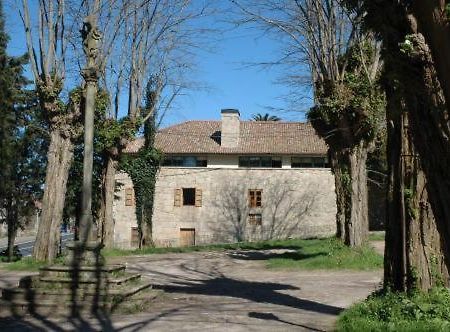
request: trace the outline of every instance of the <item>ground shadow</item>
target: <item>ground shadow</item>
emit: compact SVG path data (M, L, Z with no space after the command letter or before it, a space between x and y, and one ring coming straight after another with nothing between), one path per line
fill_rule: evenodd
M342 308L313 301L299 298L279 292L285 290L298 290L298 287L286 284L265 282L258 282L232 279L224 276L219 276L214 278L205 280L198 280L194 283L190 282L182 282L166 285L159 285L158 287L169 293L176 293L232 297L239 298L259 303L265 303L291 307L303 310L332 315L337 315L344 309Z
M310 254L303 253L298 251L277 252L254 250L241 250L239 251L235 251L228 253L228 256L235 259L248 260L266 260L276 258L295 260L296 261L301 260L308 259L320 256L325 256L328 254L325 252L321 252Z
M279 317L272 313L251 312L249 312L247 317L253 318L270 321L274 321L294 326L302 327L311 331L325 332L324 330L316 329L310 326L308 326L301 324L293 323L279 318Z

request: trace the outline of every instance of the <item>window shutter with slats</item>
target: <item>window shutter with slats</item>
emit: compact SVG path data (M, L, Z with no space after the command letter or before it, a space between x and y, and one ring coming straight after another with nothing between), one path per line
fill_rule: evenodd
M174 194L174 206L179 207L181 206L182 200L182 189L178 188L176 188Z
M133 206L134 204L134 199L133 188L126 188L125 191L125 206Z
M195 206L197 207L201 207L202 205L202 190L197 188L196 187L195 194Z

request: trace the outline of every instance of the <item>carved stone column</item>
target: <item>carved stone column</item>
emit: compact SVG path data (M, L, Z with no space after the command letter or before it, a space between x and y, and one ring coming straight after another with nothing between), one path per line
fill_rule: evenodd
M95 110L95 103L99 74L99 67L97 59L99 51L99 45L101 41L101 34L97 27L96 15L90 15L85 18L81 32L83 41L83 46L86 57L86 66L82 71L82 75L85 81L85 118L83 175L82 200L82 216L80 222L79 233L80 239L84 244L88 241L95 241L97 233L94 226L92 212L92 185L93 163L94 114Z

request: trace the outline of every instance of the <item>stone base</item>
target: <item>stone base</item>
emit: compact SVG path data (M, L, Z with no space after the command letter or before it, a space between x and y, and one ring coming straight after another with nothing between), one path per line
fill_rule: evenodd
M111 312L122 302L126 303L133 300L134 296L144 290L152 289L151 282L141 280L141 276L137 274L126 273L124 265L106 265L101 253L102 245L96 242L82 243L77 241L67 244L68 254L64 265L49 266L41 268L38 276L26 277L22 278L17 288L4 289L2 293L2 300L0 300L0 307L6 307L12 315L32 314L45 315L77 316L83 313L94 313L98 311Z
M80 241L75 241L69 242L66 246L68 253L65 260L65 265L70 266L103 266L105 263L104 259L101 254L102 244L98 242L91 242L83 243Z

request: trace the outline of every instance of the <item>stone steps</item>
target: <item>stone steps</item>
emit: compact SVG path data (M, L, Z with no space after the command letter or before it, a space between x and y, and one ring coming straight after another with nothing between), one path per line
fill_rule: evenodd
M53 291L53 292L44 291L37 289L24 289L16 288L5 290L2 295L2 304L7 306L12 314L19 315L29 313L43 315L59 313L57 314L68 315L71 313L73 305L72 294L66 290L62 293ZM88 312L98 308L102 310L107 311L116 304L131 298L135 295L144 290L149 290L153 288L151 282L147 282L125 289L111 291L106 295L100 295L92 293L81 296L77 294L75 302L81 312Z
M84 261L86 265L73 266L73 264L48 266L40 269L39 275L25 277L20 280L19 287L4 289L0 303L0 312L8 311L13 315L36 314L44 316L50 315L55 316L61 315L66 316L77 313L93 313L97 311L110 312L122 304L130 301L142 291L152 289L152 283L142 279L140 274L125 272L125 265L104 265L100 263L95 266L90 262L103 262L103 258L92 258ZM91 247L99 255L99 244L95 244ZM139 299L139 301L147 301L147 299Z

